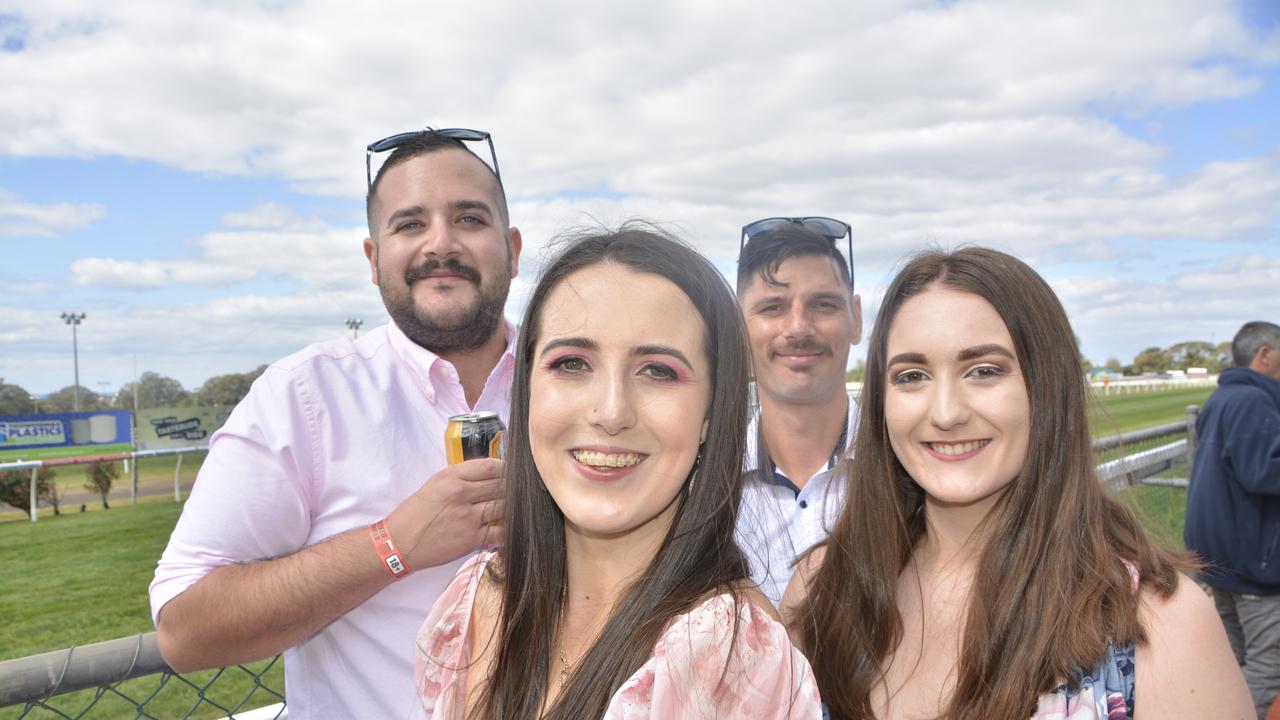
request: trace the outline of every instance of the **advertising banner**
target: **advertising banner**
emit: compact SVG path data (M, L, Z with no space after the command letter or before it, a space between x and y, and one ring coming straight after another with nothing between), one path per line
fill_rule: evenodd
M138 414L137 433L138 448L142 450L183 447L207 447L209 438L225 421L232 410L232 406L212 406L208 407L175 407L140 410Z
M102 410L91 412L0 416L0 461L15 458L34 459L102 454L129 450L131 446L131 413L126 410Z

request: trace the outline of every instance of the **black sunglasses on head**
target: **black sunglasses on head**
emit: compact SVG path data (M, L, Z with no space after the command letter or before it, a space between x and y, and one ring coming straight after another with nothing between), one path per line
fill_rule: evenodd
M851 285L853 281L852 234L851 226L847 223L829 217L809 216L807 217L772 217L755 221L743 226L741 235L739 257L748 242L763 234L773 231L788 224L795 224L817 233L831 240L834 248L835 242L841 238L847 238L847 250L846 259Z
M366 153L367 187L371 189L372 185L371 159L373 154L394 150L409 141L432 134L460 141L483 141L487 143L491 154L493 172L501 186L501 177L494 147L490 133L479 130L459 128L433 129L429 127L423 130L399 133L374 142L367 146Z

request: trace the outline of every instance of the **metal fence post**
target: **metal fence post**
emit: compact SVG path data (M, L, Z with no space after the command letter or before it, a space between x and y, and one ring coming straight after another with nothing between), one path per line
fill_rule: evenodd
M1198 405L1188 405L1186 409L1187 427L1187 454L1188 478L1190 483L1193 474L1194 462L1198 444L1197 425L1198 417L1200 409Z
M183 454L178 454L175 468L174 485L174 494L175 502L181 502L180 491L180 477L182 461L184 456Z
M29 503L30 505L30 518L32 522L38 521L37 499L38 473L40 466L32 467L31 478Z

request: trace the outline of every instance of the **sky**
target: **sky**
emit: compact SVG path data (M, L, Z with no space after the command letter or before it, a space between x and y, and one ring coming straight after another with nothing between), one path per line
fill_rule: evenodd
M212 375L244 371L348 331L345 320L359 318L366 330L388 321L364 259L364 147L375 139L425 126L481 128L492 132L513 215L526 243L507 312L517 318L550 242L565 229L645 217L689 240L731 277L743 223L768 216L829 215L853 225L856 281L869 326L891 275L914 250L977 244L1009 251L1031 263L1059 292L1087 357L1097 364L1186 340L1227 341L1245 320L1280 318L1280 5L1273 1L1144 0L1059 3L1021 0L818 2L474 3L182 0L161 3L0 0L0 378L41 395L73 381L72 333L61 313L85 312L78 334L81 385L112 393L140 372L156 371L194 389Z

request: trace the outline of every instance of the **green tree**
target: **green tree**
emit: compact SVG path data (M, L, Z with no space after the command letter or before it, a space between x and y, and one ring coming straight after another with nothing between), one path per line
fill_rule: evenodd
M212 377L206 380L204 384L192 393L192 397L197 405L206 406L221 405L230 407L239 403L248 392L253 382L265 371L268 366L264 364L253 370L245 373L234 373Z
M1172 346L1167 350L1172 368L1184 370L1194 367L1201 367L1217 371L1209 366L1214 364L1215 348L1211 343L1200 341L1185 341Z
M108 495L114 483L120 476L120 470L115 462L105 461L98 461L86 464L85 469L86 480L83 487L88 491L98 493L101 497L104 509L109 509Z
M1133 368L1137 373L1159 373L1169 371L1171 362L1168 352L1158 347L1149 347L1134 357Z
M1109 357L1103 366L1108 370L1117 373L1123 373L1123 366L1117 357Z
M0 503L8 504L21 510L30 517L30 470L11 470L0 474ZM56 473L52 468L40 467L37 471L37 500L54 501L49 503L53 506L56 514L60 514L56 485L54 481Z
M40 404L42 411L52 413L74 411L74 386L67 386L46 397ZM83 386L79 386L80 410L84 412L105 409L107 406L99 395Z
M862 382L865 375L865 362L860 358L854 368L848 370L846 374L846 382Z
M0 415L7 415L30 414L35 412L34 403L29 393L23 388L17 385L5 383L3 378L0 378Z
M1225 341L1216 345L1214 353L1217 364L1216 368L1210 368L1210 372L1219 372L1224 369L1233 365L1234 363L1231 345L1231 341Z
M136 381L125 384L115 397L115 406L123 408L134 408L134 393L136 385L138 395L137 400L137 408L175 407L180 405L189 395L178 380L147 370Z

